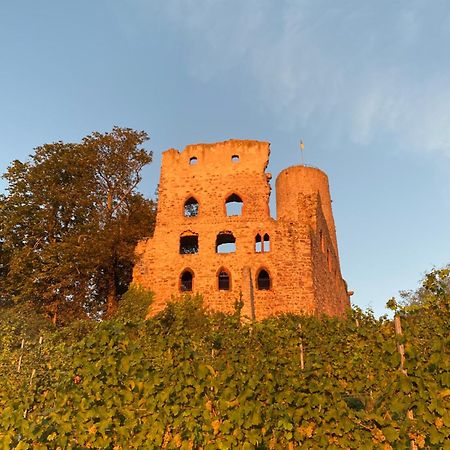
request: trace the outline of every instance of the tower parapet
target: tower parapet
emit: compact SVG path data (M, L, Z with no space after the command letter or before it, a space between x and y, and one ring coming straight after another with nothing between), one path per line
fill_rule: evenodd
M297 165L284 169L278 176L276 180L276 192L277 220L288 221L297 221L301 212L299 209L299 194L306 195L319 195L320 203L327 225L329 234L336 252L338 252L336 232L332 209L328 178L326 174L321 170L317 168L307 166Z

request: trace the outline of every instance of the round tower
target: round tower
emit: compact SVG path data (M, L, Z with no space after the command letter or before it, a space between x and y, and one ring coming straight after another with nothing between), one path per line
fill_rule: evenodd
M278 176L276 180L276 194L277 220L294 222L299 220L298 199L299 194L309 195L318 193L320 197L321 205L323 212L336 253L338 252L335 226L332 211L328 179L327 175L322 171L316 168L298 165L284 169Z

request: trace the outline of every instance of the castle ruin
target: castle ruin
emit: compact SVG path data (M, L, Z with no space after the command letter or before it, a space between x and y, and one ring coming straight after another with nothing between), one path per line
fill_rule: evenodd
M276 198L277 218L273 219L269 214L270 174L266 172L270 151L270 143L248 140L231 140L221 143L189 145L181 152L172 148L163 153L159 189L158 207L154 236L139 243L136 250L138 261L134 269L134 282L154 292L151 315L161 311L170 299L188 293L201 293L205 306L212 310L232 313L236 299L243 298L243 314L258 320L281 313L343 315L350 304L346 283L341 275L336 234L327 176L320 169L299 165L284 169L276 178Z

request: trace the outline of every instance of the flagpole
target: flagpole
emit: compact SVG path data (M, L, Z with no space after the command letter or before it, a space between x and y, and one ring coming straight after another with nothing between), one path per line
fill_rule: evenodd
M305 166L304 161L304 144L303 140L300 141L300 145L301 155L302 165Z

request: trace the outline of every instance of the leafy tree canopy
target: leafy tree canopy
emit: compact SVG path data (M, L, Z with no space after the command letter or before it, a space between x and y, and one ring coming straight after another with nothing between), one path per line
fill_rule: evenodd
M137 190L142 168L152 160L152 154L142 146L148 139L147 133L126 128L114 127L111 132L103 133L94 132L79 143L52 143L38 147L27 162L13 161L3 176L8 182L7 194L0 197L0 293L3 298L14 301L30 301L50 314L53 321L114 313L117 308L119 296L125 291L130 281L134 258L133 253L136 242L144 236L151 234L154 220L154 203L144 198Z
M430 310L436 311L440 317L450 314L450 264L442 268L436 268L427 273L423 279L419 288L414 291L400 291L402 301L398 303L394 298L390 299L387 304L387 308L406 314L430 314Z

